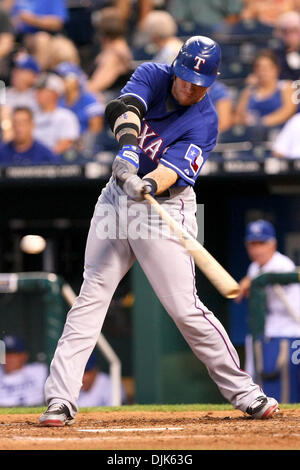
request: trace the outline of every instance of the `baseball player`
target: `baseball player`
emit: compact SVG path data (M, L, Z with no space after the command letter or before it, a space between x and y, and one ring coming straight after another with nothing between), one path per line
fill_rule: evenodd
M247 335L246 342L246 370L252 373L259 384L269 393L281 402L294 403L300 401L299 364L293 361L293 344L298 344L300 336L300 287L299 283L281 286L271 285L266 287L267 303L267 310L263 335L254 341L251 335ZM271 223L265 220L260 219L248 224L245 238L246 248L251 262L246 275L241 281L241 290L237 301L248 296L252 279L262 274L270 272L289 273L296 269L294 262L289 258L277 250L277 244L275 228ZM292 311L287 307L286 302L291 306ZM286 300L281 299L283 295Z
M137 259L140 264L162 304L173 320L197 357L205 364L211 377L216 383L224 397L235 407L255 418L267 418L279 409L277 401L266 396L248 374L240 369L239 358L222 325L214 315L198 298L195 286L195 270L192 258L174 237L160 236L145 236L158 221L144 197L146 193L153 194L166 210L195 237L197 232L195 216L196 202L193 186L202 166L216 143L218 124L216 112L206 91L217 77L220 60L220 46L208 37L195 36L185 41L172 66L146 62L138 67L126 85L121 91L121 96L107 104L106 116L121 147L113 163L111 178L99 197L92 220L87 242L85 258L84 279L78 298L68 314L66 324L54 356L45 388L48 410L39 418L42 426L61 426L72 423L78 409L77 401L85 366L99 336L107 310L118 283ZM108 207L116 214L117 224L113 231L115 236L104 236L104 221L107 217ZM140 234L131 229L137 222L137 207L140 211ZM124 196L126 200L127 218L120 209Z

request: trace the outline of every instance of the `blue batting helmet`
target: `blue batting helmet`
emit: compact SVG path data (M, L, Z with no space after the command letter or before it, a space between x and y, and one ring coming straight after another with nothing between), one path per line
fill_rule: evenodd
M221 59L221 53L220 46L213 40L204 36L193 36L184 43L179 52L172 65L175 75L184 80L199 86L208 87L214 82L218 74L218 69Z

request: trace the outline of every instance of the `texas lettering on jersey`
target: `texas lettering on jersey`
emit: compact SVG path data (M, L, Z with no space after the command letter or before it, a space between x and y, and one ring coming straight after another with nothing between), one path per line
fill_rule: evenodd
M142 123L142 128L140 134L138 138L138 142L139 146L146 155L153 161L155 160L159 153L161 149L163 143L163 139L155 132L144 119ZM151 142L148 141L151 140Z

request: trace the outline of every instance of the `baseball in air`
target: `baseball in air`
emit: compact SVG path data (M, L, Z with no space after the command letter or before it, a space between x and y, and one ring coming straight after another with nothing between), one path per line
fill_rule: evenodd
M46 245L46 241L43 237L36 235L27 235L22 238L20 243L20 247L22 251L28 254L38 254L42 252L45 249Z

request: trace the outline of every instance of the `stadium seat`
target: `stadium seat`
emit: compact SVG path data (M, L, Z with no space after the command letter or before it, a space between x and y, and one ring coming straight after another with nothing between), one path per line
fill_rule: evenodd
M232 39L239 37L240 38L246 40L246 39L253 40L256 42L266 40L264 39L272 37L273 32L274 28L270 26L254 20L249 20L245 21L241 21L232 25L225 22L219 25L216 34L219 37L232 37Z
M220 69L220 79L225 80L227 85L236 86L240 86L244 83L244 79L251 73L252 68L251 64L243 64L240 60L227 61L223 60Z
M181 22L177 23L178 28L177 32L177 36L183 39L190 37L190 36L199 35L211 37L213 36L214 30L212 27L204 24L199 24L195 22L191 21L185 21Z
M133 60L136 61L147 61L152 60L157 50L154 44L150 43L142 46L138 46L132 47Z
M98 134L98 135L95 142L95 152L97 153L103 151L107 152L105 151L117 152L119 147L119 145L111 131L108 127L105 127L104 131Z

